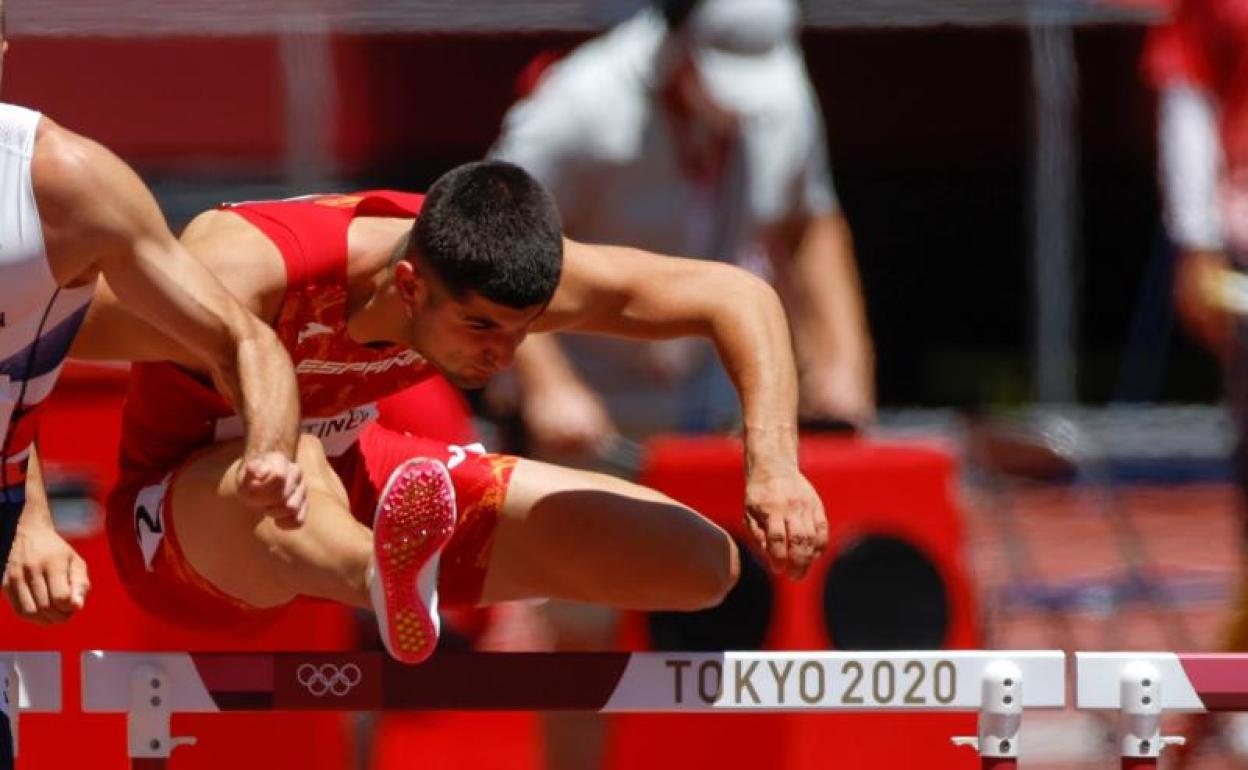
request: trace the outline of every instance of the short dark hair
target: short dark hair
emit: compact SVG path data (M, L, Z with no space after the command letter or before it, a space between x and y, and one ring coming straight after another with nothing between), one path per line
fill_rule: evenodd
M456 298L474 292L495 303L514 308L523 308L548 302L555 292L561 273L563 245L562 230L555 204L543 187L521 167L502 161L489 160L464 164L442 175L428 191L409 242L408 255L415 249Z

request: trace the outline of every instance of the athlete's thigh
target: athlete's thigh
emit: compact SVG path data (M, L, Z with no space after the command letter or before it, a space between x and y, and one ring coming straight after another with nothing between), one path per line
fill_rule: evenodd
M489 601L539 596L617 603L643 602L668 587L699 578L690 571L702 567L698 560L732 560L732 542L720 528L690 508L657 491L612 476L522 459L517 463L503 508L489 561L485 597Z
M281 526L272 518L244 504L238 497L237 481L242 448L242 441L228 441L205 448L188 458L173 478L170 493L172 522L181 550L191 567L221 590L261 606L290 599L285 566L274 559L273 545L282 538ZM303 435L296 456L308 488L309 518L324 515L329 507L346 508L346 491L326 460L319 440Z

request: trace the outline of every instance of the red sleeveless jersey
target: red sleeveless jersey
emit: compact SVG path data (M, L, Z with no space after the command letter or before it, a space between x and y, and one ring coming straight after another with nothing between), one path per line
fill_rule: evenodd
M377 416L376 401L432 376L435 371L417 352L400 345L373 347L354 342L347 333L347 230L354 217L417 217L424 196L387 191L372 191L348 195L318 195L285 200L230 204L220 207L241 216L266 235L280 249L287 271L287 287L274 329L294 362L300 392L304 431L322 438L329 456L337 456L353 443L363 427ZM135 363L123 416L121 463L123 473L148 475L172 469L194 450L215 441L241 437L242 421L209 382L172 363Z

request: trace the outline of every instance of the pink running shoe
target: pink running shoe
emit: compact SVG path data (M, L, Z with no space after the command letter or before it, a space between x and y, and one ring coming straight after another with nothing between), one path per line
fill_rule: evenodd
M449 474L443 463L427 458L414 458L403 463L392 473L381 495L374 519L374 569L369 588L382 639L390 655L401 662L412 664L423 662L435 650L440 632L436 587L440 552L452 536L456 518L455 495Z

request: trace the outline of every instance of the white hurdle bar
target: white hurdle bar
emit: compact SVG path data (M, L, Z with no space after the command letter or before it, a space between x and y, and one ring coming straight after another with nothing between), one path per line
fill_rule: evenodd
M1077 709L1119 710L1122 766L1131 769L1156 767L1158 757L1166 746L1183 743L1182 737L1164 737L1160 735L1160 719L1164 711L1187 712L1248 711L1248 654L1210 653L1141 652L1137 653L1076 653Z
M82 658L82 702L84 712L128 714L128 747L134 767L162 768L175 747L195 740L170 736L169 720L172 713L291 710L572 710L610 713L944 711L979 712L979 736L954 740L979 749L985 769L1004 770L1015 767L1022 709L1065 706L1065 654L1059 651L773 652L676 653L443 653L418 666L404 666L378 653L150 653L90 651Z
M20 716L22 712L60 712L62 707L61 698L61 660L58 652L0 652L0 715L7 724L4 729L5 735L0 735L0 744L5 747L0 753L0 769L11 770L18 752Z

